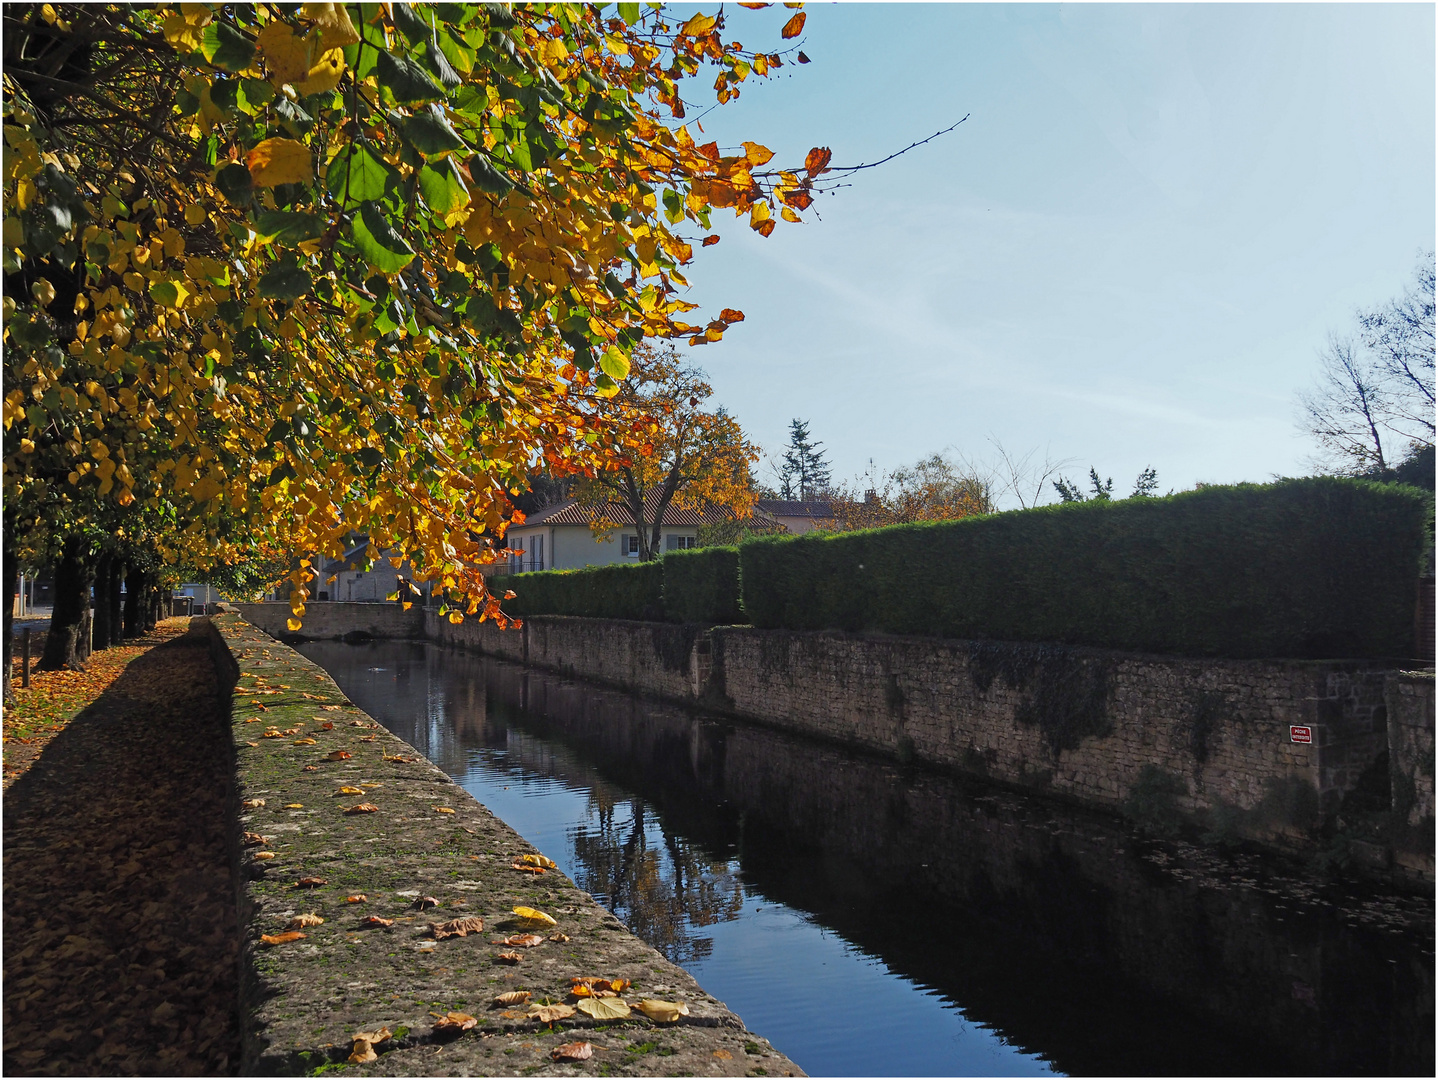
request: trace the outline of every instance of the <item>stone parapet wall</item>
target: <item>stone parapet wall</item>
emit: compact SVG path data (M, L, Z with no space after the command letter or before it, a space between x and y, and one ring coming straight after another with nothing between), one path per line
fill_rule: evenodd
M241 1075L308 1075L346 1062L356 1031L392 1031L363 1075L515 1076L555 1070L550 1054L557 1044L591 1037L614 1055L660 1040L668 1052L649 1071L690 1075L804 1075L679 967L634 935L556 868L539 877L514 872L511 862L535 849L424 757L352 704L322 669L231 613L204 620L231 715L233 766L227 822L237 878L240 966ZM535 1002L565 1000L574 979L597 974L632 981L630 1000L649 995L685 1003L689 1014L662 1028L637 1012L622 1022L598 1022L579 1012L557 1025L543 1025L519 1007L495 1008L496 995L527 989ZM500 936L535 927L513 912L518 905L542 910L557 922L514 963L502 962ZM429 925L458 919L482 920L482 930L462 936L435 935ZM435 1018L462 1011L477 1022L460 1038L435 1027Z

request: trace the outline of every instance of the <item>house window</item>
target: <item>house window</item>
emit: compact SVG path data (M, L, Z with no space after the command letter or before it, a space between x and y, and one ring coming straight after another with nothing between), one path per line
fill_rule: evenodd
M670 534L667 538L667 543L666 550L686 550L694 548L696 538L692 536L687 536Z
M637 534L625 536L626 543L625 554L629 557L637 558L639 554L639 538Z
M530 538L531 570L540 571L545 570L544 549L544 535L536 535Z

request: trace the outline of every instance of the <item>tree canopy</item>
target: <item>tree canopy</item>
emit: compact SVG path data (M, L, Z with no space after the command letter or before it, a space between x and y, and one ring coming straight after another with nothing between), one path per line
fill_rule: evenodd
M728 37L724 12L679 18L655 7L491 4L7 4L4 11L4 484L7 555L45 531L129 530L165 557L203 567L300 552L290 603L300 619L318 556L341 554L346 537L368 535L372 551L404 556L444 594L453 617L500 614L477 569L498 547L511 514L507 498L532 471L591 476L619 437L641 458L644 434L609 408L646 338L717 342L741 312L693 320L684 274L697 248L718 242L713 212L727 208L764 236L807 209L829 173L830 151L816 147L794 168L771 167L773 152L753 141L728 154L685 123L684 80L709 69L719 104L787 62L798 41L773 51L749 51ZM781 36L797 39L806 16L796 12Z

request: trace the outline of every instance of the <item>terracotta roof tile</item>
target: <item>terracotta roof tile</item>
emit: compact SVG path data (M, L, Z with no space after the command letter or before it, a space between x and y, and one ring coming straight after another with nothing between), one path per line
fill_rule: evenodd
M581 505L577 499L568 499L535 512L527 517L523 527L542 524L549 525L588 525L601 512L599 507ZM700 510L689 508L677 508L671 503L664 515L662 526L700 526L723 518L723 512L714 508ZM604 516L622 526L634 524L631 514L623 504L611 502L602 508ZM646 518L657 509L658 501L657 493L651 493L646 500Z

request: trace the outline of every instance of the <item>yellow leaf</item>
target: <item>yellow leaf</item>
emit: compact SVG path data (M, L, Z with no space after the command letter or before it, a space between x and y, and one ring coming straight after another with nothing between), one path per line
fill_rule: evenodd
M762 166L772 159L774 155L773 151L759 144L745 140L742 144L745 150L746 161L753 167Z
M690 18L681 29L681 33L687 36L695 37L706 34L715 27L717 21L714 16L709 16L699 13Z
M280 138L270 138L261 142L246 155L246 164L255 187L275 187L283 184L306 183L314 179L310 151L304 144L292 139Z
M525 906L519 906L512 909L513 913L523 919L557 926L556 920L544 912Z
M300 17L310 22L320 34L322 50L327 51L358 43L360 38L343 5L332 3L304 3L301 7Z
M639 1011L653 1020L664 1023L675 1022L680 1016L689 1015L687 1004L648 999L643 999L635 1007Z
M581 999L577 1004L576 1009L597 1020L615 1020L628 1018L631 1012L630 1008L623 1000L616 998L588 997Z
M300 619L292 617L287 620L287 628L291 631L299 631L303 625Z
M806 15L803 11L796 14L786 23L781 32L781 36L785 39L791 39L797 36L802 32L806 19Z
M304 81L293 84L296 91L303 96L333 90L338 84L345 70L345 63L342 49L335 48L323 53L310 69Z
M295 34L289 26L279 21L272 21L258 34L257 43L276 86L304 80L311 69L310 48L306 41Z
M555 862L541 855L533 854L526 854L521 857L521 861L526 864L537 866L547 869L553 869L557 867Z

